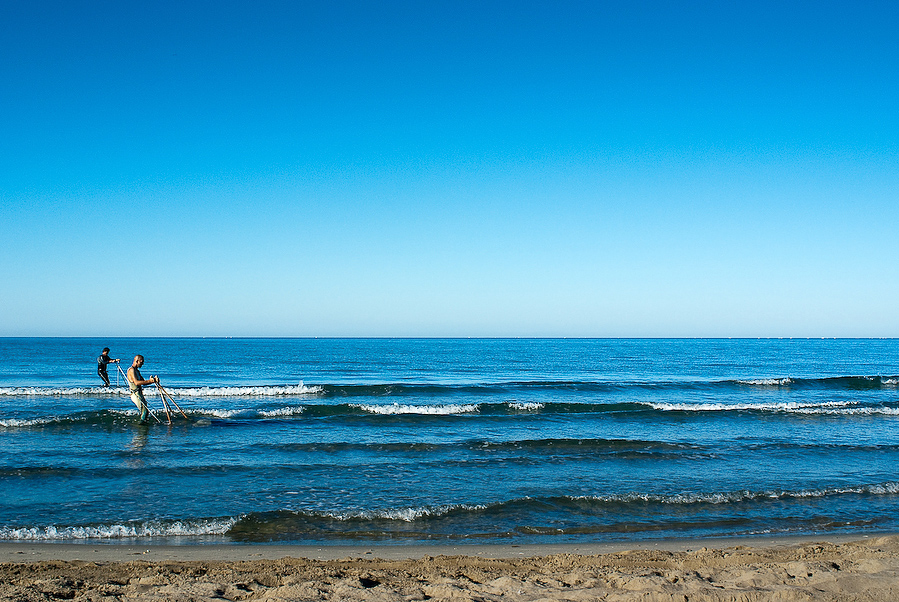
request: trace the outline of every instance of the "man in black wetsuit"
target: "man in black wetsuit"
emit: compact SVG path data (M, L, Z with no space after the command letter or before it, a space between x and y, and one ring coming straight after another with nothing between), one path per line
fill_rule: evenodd
M107 372L107 364L112 362L117 363L121 360L117 359L113 359L108 356L110 349L107 347L102 350L101 355L97 358L98 366L97 370L98 374L104 382L106 387L110 385L109 378Z

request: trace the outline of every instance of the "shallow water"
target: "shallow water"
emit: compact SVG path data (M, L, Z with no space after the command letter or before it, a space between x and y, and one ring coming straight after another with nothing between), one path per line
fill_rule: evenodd
M0 339L0 539L161 541L174 542L299 542L308 543L460 541L551 543L639 539L899 530L899 340L145 339ZM140 425L121 378L108 389L99 386L94 359L105 345L128 366L135 352L145 355L144 375L157 374L190 419L174 418L169 426L154 387L145 388L158 422Z

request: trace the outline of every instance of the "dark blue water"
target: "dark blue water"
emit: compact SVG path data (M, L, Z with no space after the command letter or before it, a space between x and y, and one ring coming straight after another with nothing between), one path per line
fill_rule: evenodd
M0 339L0 539L285 543L476 541L500 543L611 541L654 538L899 531L899 340L646 340L276 339ZM188 416L167 418L155 387L145 389L156 419L143 426L112 364L112 388L101 388L94 360L105 345L127 368L136 352L145 355L144 376L155 374Z

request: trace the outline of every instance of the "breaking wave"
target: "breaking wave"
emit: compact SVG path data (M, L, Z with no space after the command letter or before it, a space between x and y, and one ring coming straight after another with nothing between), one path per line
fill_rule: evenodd
M363 411L374 414L389 415L415 414L420 415L447 415L473 413L478 411L478 404L463 404L457 405L453 404L437 406L427 405L404 405L393 403L395 404L387 405L349 404L349 407L357 408Z
M308 386L300 383L296 385L233 386L213 387L177 387L165 386L166 390L176 396L180 396L196 398L235 397L270 397L293 396L313 396L321 394L323 388L319 386ZM33 396L50 397L118 397L130 395L127 387L0 387L0 396L11 397L29 397ZM145 388L145 393L153 392L153 388L149 386Z
M692 516L690 525L695 527L704 521L710 529L719 524L733 527L733 520L713 517L710 507L751 504L764 504L847 496L899 496L899 482L884 482L847 487L790 491L780 490L660 494L629 493L613 495L562 496L541 498L527 497L494 503L427 505L377 509L289 510L250 513L236 517L189 520L165 520L82 525L0 526L0 540L23 541L121 540L159 538L199 538L218 536L225 540L245 542L404 538L431 539L435 537L466 538L516 536L523 534L558 535L569 533L616 533L620 535L679 529L684 519L673 519L677 515ZM759 532L785 532L795 528L803 528L802 519L777 519L777 528L770 528L771 521L756 525L746 518L747 528ZM529 524L548 511L572 525L565 528ZM669 518L674 522L646 521L645 516L673 506L682 508ZM445 528L459 523L470 524L472 531L464 533ZM489 532L490 525L507 524L507 532ZM606 522L601 517L614 515L624 522ZM828 519L833 529L845 524ZM872 526L879 519L871 518Z
M114 540L138 538L175 537L193 537L213 535L224 535L240 519L236 518L226 518L222 519L131 522L95 525L75 526L7 527L0 527L0 540L31 541Z

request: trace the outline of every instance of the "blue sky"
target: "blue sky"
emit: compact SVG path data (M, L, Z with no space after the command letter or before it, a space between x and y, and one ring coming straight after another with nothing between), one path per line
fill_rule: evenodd
M0 10L0 336L899 336L899 247L895 225L899 201L899 8L892 2L155 2L6 2Z

